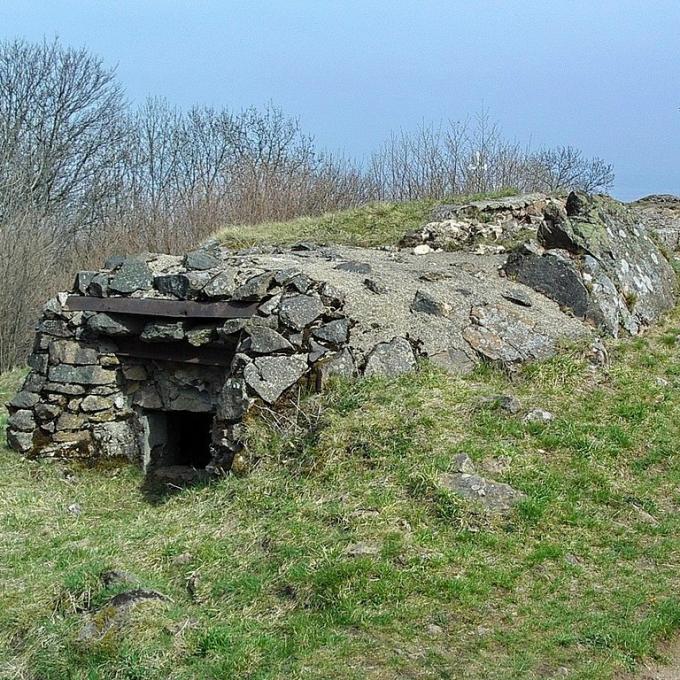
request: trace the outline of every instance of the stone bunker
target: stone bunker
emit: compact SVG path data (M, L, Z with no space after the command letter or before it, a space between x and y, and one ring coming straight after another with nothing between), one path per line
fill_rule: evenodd
M439 208L424 228L405 236L401 246L370 249L300 243L289 248L261 248L232 252L213 241L182 257L159 254L109 258L101 271L79 271L72 291L59 294L44 306L24 386L11 401L7 435L10 446L26 455L99 459L123 456L148 470L171 467L227 471L244 442L244 420L255 403L272 408L302 387L322 389L331 376L395 376L415 369L421 356L454 373L466 373L482 360L508 365L551 356L563 341L595 340L598 334L638 333L674 304L674 273L636 211L607 198L571 194L567 199L536 195Z

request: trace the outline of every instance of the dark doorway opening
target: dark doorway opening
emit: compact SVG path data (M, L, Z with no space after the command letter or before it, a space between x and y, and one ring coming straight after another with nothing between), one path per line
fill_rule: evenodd
M149 468L153 469L174 467L178 466L203 470L211 460L210 446L213 417L212 413L181 411L149 411L146 413L148 425Z

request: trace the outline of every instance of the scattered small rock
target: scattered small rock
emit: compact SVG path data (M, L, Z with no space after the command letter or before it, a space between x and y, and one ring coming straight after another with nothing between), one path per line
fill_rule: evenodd
M435 316L448 317L452 311L452 307L448 302L436 299L433 295L421 290L417 290L410 307L412 312L421 312Z
M501 409L510 413L514 415L520 412L522 407L519 399L513 395L500 395L497 401L498 405Z
M100 574L100 579L105 587L117 586L125 584L132 585L137 585L140 581L135 575L125 571L115 570L106 570Z
M507 484L490 481L476 474L461 472L450 474L443 474L439 480L442 487L465 499L478 502L491 512L498 513L506 513L518 502L527 497ZM464 467L470 470L471 462Z
M78 516L81 514L82 510L80 504L76 503L69 505L67 509L69 513Z
M511 302L520 306L527 307L531 307L532 303L530 299L523 291L517 289L513 289L502 293L502 297Z
M378 295L387 294L388 290L385 285L375 280L367 277L364 281L364 284L368 290Z
M530 410L524 417L524 422L529 423L546 423L550 422L554 420L554 416L551 412L538 408Z
M182 553L172 558L172 564L176 566L183 566L189 564L193 561L193 556L189 553Z
M91 643L101 639L110 631L121 627L125 622L131 610L144 602L157 601L168 602L168 597L156 591L144 589L135 589L118 594L111 598L99 609L88 614L87 620L79 632L78 641L86 643Z
M380 554L380 546L372 543L362 542L359 542L348 545L344 551L344 554L349 557L372 557Z
M371 273L372 269L370 264L362 262L354 261L349 261L338 264L335 268L336 270L362 274L367 274Z
M455 456L453 470L455 473L474 474L475 470L474 465L472 461L469 456L465 453L461 453Z

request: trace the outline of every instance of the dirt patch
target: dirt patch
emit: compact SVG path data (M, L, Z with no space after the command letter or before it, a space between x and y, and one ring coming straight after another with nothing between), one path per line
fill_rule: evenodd
M665 645L661 648L659 655L663 661L649 661L643 662L641 669L634 675L628 676L622 680L680 680L680 636Z

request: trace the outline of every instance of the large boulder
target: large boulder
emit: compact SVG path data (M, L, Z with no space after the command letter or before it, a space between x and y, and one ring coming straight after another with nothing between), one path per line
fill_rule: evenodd
M547 210L537 232L538 243L524 244L511 253L504 268L507 275L515 280L531 287L557 302L577 317L590 322L616 337L621 327L633 335L653 323L674 304L675 275L669 263L640 222L635 212L611 198L572 192L567 199L565 210L554 206Z

